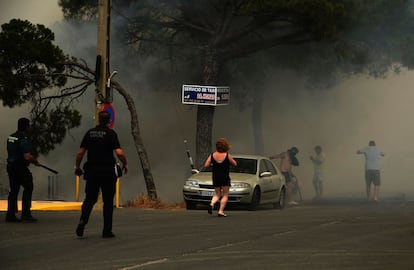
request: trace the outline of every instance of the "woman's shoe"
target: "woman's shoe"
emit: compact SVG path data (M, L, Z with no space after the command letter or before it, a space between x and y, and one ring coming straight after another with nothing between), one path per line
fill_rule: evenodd
M211 216L213 211L213 206L209 205L208 210L208 212Z
M223 213L224 214L220 214L219 212L218 217L227 217L227 215Z

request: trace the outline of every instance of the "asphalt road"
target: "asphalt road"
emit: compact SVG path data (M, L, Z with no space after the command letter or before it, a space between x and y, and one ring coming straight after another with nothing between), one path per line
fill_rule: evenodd
M101 239L102 219L102 211L94 211L85 232L85 238L78 238L74 233L79 216L79 211L36 211L32 214L39 219L39 223L31 224L24 223L12 224L4 222L5 212L0 213L0 270L15 269L125 269L181 269L214 270L223 269L276 269L280 270L303 269L383 269L414 270L414 202L396 201L389 200L376 203L368 203L361 201L329 200L316 203L309 202L282 210L276 210L265 208L253 212L235 209L226 211L229 216L225 218L208 215L205 209L188 211L184 210L147 210L124 208L115 210L114 219L114 232L117 237L110 239Z

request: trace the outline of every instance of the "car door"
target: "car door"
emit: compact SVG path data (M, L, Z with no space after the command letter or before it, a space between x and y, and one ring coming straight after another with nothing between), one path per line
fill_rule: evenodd
M274 186L273 181L274 183L273 175L272 171L270 171L267 164L265 159L261 159L259 163L259 180L261 187L261 201L264 202L270 200L273 196L274 198Z
M282 176L275 167L273 163L270 160L264 159L264 162L266 166L268 171L271 172L269 191L268 191L270 198L270 200L274 200L278 198L278 196L282 181Z

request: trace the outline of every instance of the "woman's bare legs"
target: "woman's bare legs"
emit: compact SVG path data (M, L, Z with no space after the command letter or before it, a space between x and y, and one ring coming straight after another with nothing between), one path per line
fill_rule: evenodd
M220 207L218 213L219 214L224 214L224 210L228 201L229 189L231 187L227 186L223 186L222 188L221 186L221 193L222 197L220 201Z
M215 187L214 190L215 190L215 194L212 198L211 202L210 203L210 204L213 208L214 206L220 198L221 196L221 187Z

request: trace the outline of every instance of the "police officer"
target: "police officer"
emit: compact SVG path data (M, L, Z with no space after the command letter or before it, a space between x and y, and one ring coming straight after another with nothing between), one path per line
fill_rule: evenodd
M9 178L10 189L8 197L8 208L6 216L6 222L18 222L22 221L29 222L36 222L37 220L31 214L31 207L33 187L33 177L28 167L30 163L32 163L39 167L40 164L36 158L30 153L31 145L29 139L26 137L31 133L30 121L26 118L20 118L18 121L18 130L7 138L7 150L8 154L7 163L7 170ZM21 220L17 218L15 214L17 211L17 203L20 186L24 187L22 198L22 209Z
M124 153L120 146L116 132L108 127L110 119L110 114L106 111L102 111L98 113L99 123L96 127L89 130L84 136L76 156L75 167L75 174L79 176L84 173L84 178L86 180L85 193L86 196L82 205L82 211L79 223L76 230L76 234L80 237L83 236L85 226L88 222L92 210L94 205L97 201L100 188L102 192L104 225L103 228L102 237L107 238L116 236L112 233L113 201L117 177L114 168L116 161L113 152L115 153L123 165L122 168L125 174L128 170L127 161ZM80 167L81 162L86 151L87 151L87 161L84 165L84 172Z

